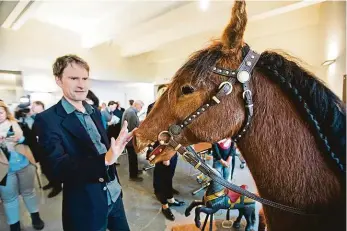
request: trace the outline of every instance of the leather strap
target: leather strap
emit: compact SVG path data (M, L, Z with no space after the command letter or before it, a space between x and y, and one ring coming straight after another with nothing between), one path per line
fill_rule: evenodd
M191 148L189 148L189 152L186 148L183 148L181 153L186 161L195 167L200 162L198 170L209 177L214 181L233 191L242 195L246 197L254 200L264 205L268 205L268 206L292 213L301 215L314 216L320 216L324 214L313 214L303 209L296 208L265 199L258 196L232 183L225 180L219 175L209 166L201 160L194 150Z

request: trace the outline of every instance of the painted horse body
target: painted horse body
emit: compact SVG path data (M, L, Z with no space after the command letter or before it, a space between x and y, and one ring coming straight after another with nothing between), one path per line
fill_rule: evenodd
M195 223L198 228L201 226L200 217L200 213L203 212L207 214L213 214L221 209L239 209L239 215L235 222L233 223L233 227L238 228L240 227L240 221L244 215L247 222L245 231L250 231L254 227L255 219L255 201L251 199L227 189L221 185L213 181L212 180L209 186L202 199L193 201L187 208L185 212L185 216L189 216L191 211L194 207L198 206L195 210ZM248 187L243 184L241 187L246 189Z

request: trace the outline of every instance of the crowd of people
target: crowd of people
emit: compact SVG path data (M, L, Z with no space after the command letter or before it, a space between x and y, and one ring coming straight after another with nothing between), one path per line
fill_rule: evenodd
M122 188L116 168L119 156L126 150L128 155L129 180L136 182L143 181L138 165L138 156L131 142L134 130L140 125L138 114L145 105L141 100L129 100L129 106L126 110L116 101L100 104L98 97L89 88L89 64L76 55L67 55L57 58L53 66L53 72L57 85L62 89L63 95L62 99L53 106L47 109L41 101L32 102L30 112L23 115L13 116L5 102L0 101L0 196L11 231L17 231L21 229L18 197L22 196L28 211L31 215L33 229L42 230L45 225L39 214L39 206L34 184L37 165L38 162L49 183L42 188L46 190L51 189L48 198L54 197L63 191L63 200L62 215L63 229L69 231L129 230L128 224L122 200ZM182 206L186 203L175 198L179 193L172 185L178 158L176 153L170 160L155 164L153 182L154 193L162 205L161 211L168 220L176 220L169 207L176 206ZM230 164L232 155L233 145L231 139L226 139L213 145L215 161L214 167L223 173L223 177L230 180ZM158 98L167 89L166 84L158 87ZM149 114L155 102L146 109Z

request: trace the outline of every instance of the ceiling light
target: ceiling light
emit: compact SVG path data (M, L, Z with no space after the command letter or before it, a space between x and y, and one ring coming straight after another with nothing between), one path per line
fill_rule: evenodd
M327 60L325 61L320 65L324 66L328 66L336 62L336 59L332 59L334 60Z
M209 0L200 0L200 7L202 11L206 11L208 9L209 5Z

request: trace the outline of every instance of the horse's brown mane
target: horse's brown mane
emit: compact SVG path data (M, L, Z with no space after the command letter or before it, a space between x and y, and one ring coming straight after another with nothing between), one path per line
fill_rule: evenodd
M304 119L311 122L313 132L318 140L323 150L326 150L341 167L345 168L346 154L346 108L340 99L316 77L311 73L303 68L296 62L289 59L278 53L266 51L261 54L257 70L266 74L273 81L280 85L281 87L294 102ZM287 53L285 56L290 57Z

